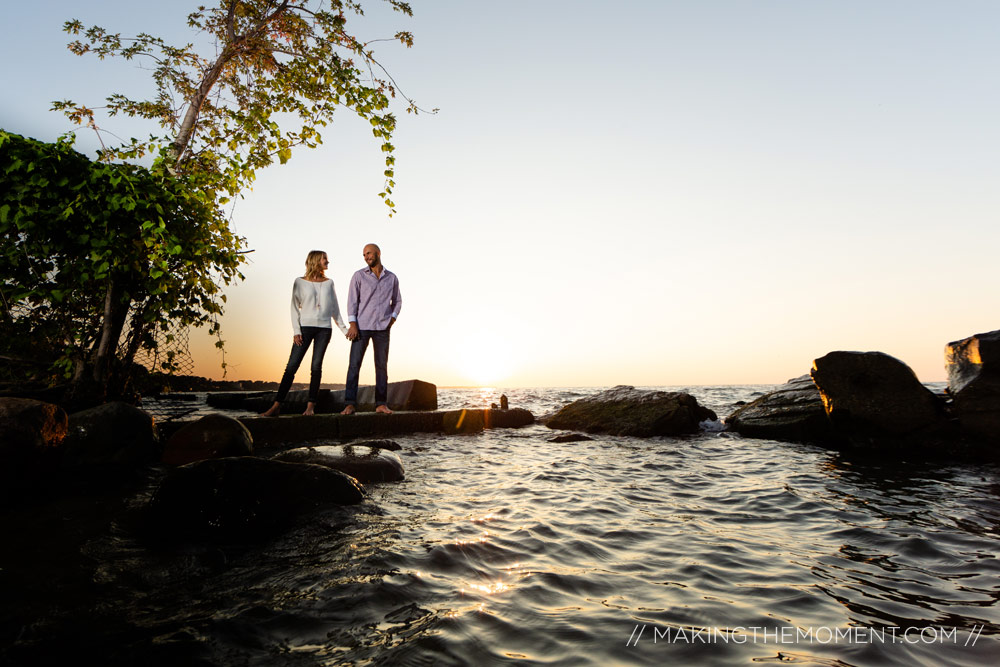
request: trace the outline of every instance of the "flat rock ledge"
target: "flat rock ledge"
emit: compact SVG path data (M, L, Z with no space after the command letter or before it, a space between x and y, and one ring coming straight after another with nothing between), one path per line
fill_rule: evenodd
M694 397L686 393L645 390L638 390L632 386L621 385L574 402L564 407L545 421L548 428L637 437L670 436L696 432L700 430L699 422L717 419L716 413L700 405Z
M532 424L536 420L529 411L521 408L513 408L508 410L472 409L444 411L432 411L394 412L388 415L371 412L359 412L352 415L329 414L308 416L296 415L284 415L277 417L253 417L238 419L250 432L255 447L266 447L323 440L351 440L365 438L380 438L422 432L454 434L475 433L494 428L516 428ZM159 425L163 435L168 437L190 422L165 422Z

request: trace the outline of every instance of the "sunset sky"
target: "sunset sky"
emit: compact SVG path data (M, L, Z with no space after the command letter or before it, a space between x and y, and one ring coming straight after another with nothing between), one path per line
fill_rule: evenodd
M944 380L944 343L1000 327L1000 272L996 269L1000 222L1000 4L993 0L934 2L916 0L548 1L413 0L413 19L374 5L355 30L363 38L389 37L399 29L415 33L413 49L386 42L375 51L408 96L438 115L398 113L396 215L390 220L381 201L382 153L367 124L344 111L316 151L299 150L287 165L266 169L233 214L235 228L253 250L243 283L229 289L223 330L231 379L279 379L292 338L288 307L292 283L310 249L327 250L341 302L367 242L381 245L384 265L399 276L404 305L390 345L390 381L417 378L443 385L564 386L778 383L807 372L813 359L833 350L880 350L905 360L923 381ZM6 91L0 104L2 129L49 141L73 127L49 103L67 98L96 107L113 91L141 96L152 90L148 72L132 64L72 56L61 24L72 17L130 35L144 30L179 43L192 40L184 17L199 4L43 0L6 7L8 33L0 44ZM200 329L190 335L197 374L218 378L222 373L212 339ZM336 336L327 354L324 381L344 382L349 344ZM102 124L120 137L144 136L159 129L111 117ZM76 147L92 157L97 139L81 130ZM374 379L370 351L361 381Z

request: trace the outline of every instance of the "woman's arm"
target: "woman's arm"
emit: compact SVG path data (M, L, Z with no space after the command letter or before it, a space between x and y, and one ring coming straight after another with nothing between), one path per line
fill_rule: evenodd
M333 320L341 331L346 335L348 330L348 329L343 320L341 314L334 284L331 278L330 283L330 289L332 300L332 314Z
M301 337L301 324L300 319L301 299L298 293L298 278L293 283L293 287L291 301L291 319L293 331L293 336L297 337Z

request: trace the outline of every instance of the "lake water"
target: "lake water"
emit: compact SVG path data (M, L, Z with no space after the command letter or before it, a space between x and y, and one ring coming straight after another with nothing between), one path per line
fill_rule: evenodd
M146 664L291 665L617 665L790 663L832 665L983 665L1000 660L1000 469L996 465L871 461L811 446L743 438L710 424L697 436L643 439L597 436L591 441L556 444L547 441L559 433L538 425L465 436L422 434L398 437L407 480L369 487L370 499L360 506L324 510L265 544L222 550L196 547L171 553L149 553L120 528L84 547L95 561L103 598L92 601L113 630L104 655L108 664L142 655L160 656ZM505 389L512 407L525 407L538 416L598 390L586 389ZM771 386L682 387L722 417ZM499 400L499 390L441 389L440 408L485 407Z

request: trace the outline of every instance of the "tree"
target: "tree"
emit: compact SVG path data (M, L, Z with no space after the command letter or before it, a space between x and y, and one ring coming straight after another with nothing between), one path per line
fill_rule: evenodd
M68 100L53 103L53 108L98 131L103 143L95 164L74 151L68 139L49 145L4 133L0 142L3 169L0 217L0 294L3 298L0 325L53 345L58 366L78 383L87 380L103 392L123 378L138 349L154 345L150 331L166 323L211 324L215 332L224 299L219 288L237 278L243 240L232 235L220 208L252 182L257 170L275 161L287 162L295 146L315 147L338 106L368 120L385 156L383 199L393 215L394 159L391 137L397 121L388 106L399 90L370 47L347 31L347 14L364 14L357 0L220 0L215 7L200 7L188 16L188 24L214 41L205 55L192 44L176 47L144 32L131 39L72 19L63 28L78 38L68 45L74 54L151 60L156 96L142 101L117 92L107 98L106 113L155 120L162 133L116 145L106 145L93 109ZM411 16L410 5L399 0L384 0L395 10ZM411 47L412 34L399 31L392 39ZM148 169L133 164L141 158L153 158ZM419 108L407 98L409 113ZM22 340L12 334L6 342Z
M90 393L120 395L137 351L154 347L154 328L166 330L172 322L197 326L207 324L216 332L224 298L220 288L241 277L243 239L233 235L210 194L191 187L183 180L133 165L94 162L72 149L72 139L64 138L51 145L0 130L0 326L0 348L53 361L56 370Z
M221 205L253 181L256 170L271 164L275 158L285 164L295 146L315 147L322 141L320 129L332 120L336 107L345 107L369 122L385 156L383 199L393 215L394 159L391 137L397 123L388 106L399 89L373 55L372 42L363 42L348 32L346 14L363 15L362 3L350 0L221 0L215 8L200 7L188 16L188 25L210 36L215 45L210 55L200 55L192 43L178 48L146 33L127 39L96 26L86 29L78 19L65 23L66 32L84 38L68 44L74 54L152 59L157 93L153 99L139 101L117 93L107 98L107 113L112 116L119 114L155 120L167 133L102 149L101 160L129 160L152 154L157 166L187 178L198 187L214 193ZM96 127L93 109L67 100L52 104L76 122ZM410 5L399 0L385 0L395 10L412 16ZM410 47L414 38L409 32L397 32L392 39ZM295 117L295 129L282 129L274 118ZM420 108L406 97L408 113Z

